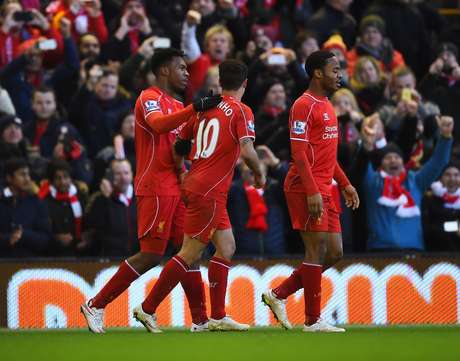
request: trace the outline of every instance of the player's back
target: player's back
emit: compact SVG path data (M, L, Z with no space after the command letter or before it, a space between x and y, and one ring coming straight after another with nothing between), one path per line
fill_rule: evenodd
M168 195L179 195L180 193L178 181L172 148L179 130L177 129L164 134L159 134L152 130L145 119L153 113L170 114L175 112L183 108L183 104L156 87L152 87L143 91L138 98L135 107L135 133L136 165L135 192L137 196Z
M308 144L306 148L306 153L312 170L313 176L319 187L322 194L330 194L330 187L335 167L337 155L338 135L338 124L334 109L327 97L323 97L311 94L307 91L296 100L291 109L289 123L291 142L299 141ZM290 169L285 182L285 190L295 192L305 192L295 163L291 161Z
M183 188L188 191L206 196L226 195L230 186L234 173L234 169L240 154L240 140L244 138L255 138L253 113L249 107L232 97L224 95L222 102L215 108L199 114L188 123L181 133L181 139L193 139L193 145L191 153L192 165L190 171L185 179Z

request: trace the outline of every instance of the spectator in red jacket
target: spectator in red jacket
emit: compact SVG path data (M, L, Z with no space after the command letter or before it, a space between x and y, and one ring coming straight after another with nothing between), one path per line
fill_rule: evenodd
M390 40L385 37L385 21L380 17L376 15L370 15L365 17L361 20L359 28L360 32L360 37L358 38L354 48L348 52L347 58L348 64L348 71L351 77L353 73L358 59L363 56L370 56L376 59L384 72L388 73L400 66L405 65L404 59L401 53L394 49Z
M31 20L26 22L17 20L16 16L19 12L23 11L23 7L19 1L10 1L4 3L0 9L0 68L6 65L19 55L19 47L22 42L29 39L42 37L53 38L60 38L54 30L50 29L50 25L46 18L36 9L28 10Z
M55 0L47 7L47 11L51 18L51 25L53 29L59 29L60 19L63 17L70 19L72 23L72 33L75 41L78 41L81 35L89 32L93 33L97 36L101 43L105 43L108 38L108 32L104 18L101 9L101 4L100 0L89 0L82 2L79 0Z

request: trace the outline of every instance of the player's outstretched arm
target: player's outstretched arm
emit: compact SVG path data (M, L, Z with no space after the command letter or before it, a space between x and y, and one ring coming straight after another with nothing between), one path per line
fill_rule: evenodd
M179 111L172 114L164 114L160 112L153 112L147 115L145 120L152 130L160 134L167 133L175 129L188 120L195 112L192 105L190 105Z
M189 120L190 117L196 113L205 111L214 108L221 102L222 98L219 94L215 96L203 97L192 104L179 111L172 114L164 114L160 112L152 112L146 116L146 121L155 132L160 134L168 132L175 129L185 122Z
M265 174L262 172L261 163L255 150L253 144L253 139L250 137L245 137L240 140L240 146L241 156L246 164L252 171L255 177L255 188L263 188L266 182Z

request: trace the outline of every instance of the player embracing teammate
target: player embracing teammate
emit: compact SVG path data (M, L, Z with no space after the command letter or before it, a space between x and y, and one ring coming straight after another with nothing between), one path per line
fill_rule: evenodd
M151 61L151 69L156 77L157 85L143 91L137 100L135 108L135 131L136 165L135 192L137 205L138 231L140 246L140 252L123 261L115 274L100 291L97 295L81 306L81 310L87 322L89 330L95 333L104 333L103 317L105 307L129 287L131 283L153 267L159 264L170 241L179 249L183 239L183 218L185 208L180 197L180 181L185 170L181 158L173 151L173 146L182 124L198 113L214 107L222 100L220 96L203 98L185 108L176 98L185 91L188 81L189 75L182 51L171 48L166 49L156 49ZM192 332L207 331L209 326L205 306L204 287L198 265L190 265L180 281L184 289L192 315Z
M189 121L180 133L176 149L179 153L188 154L187 140L194 140L191 152L192 162L191 169L185 177L182 190L186 207L184 225L184 240L181 249L165 266L152 290L143 303L134 309L134 317L139 321L151 332L158 332L155 313L157 308L175 286L186 278L191 265L198 261L209 242L213 242L216 252L210 261L208 270L211 304L211 317L209 321L209 330L228 330L241 331L249 329L249 325L239 323L225 314L225 299L227 287L227 280L231 259L235 250L235 243L226 207L227 195L233 176L236 163L240 156L254 173L255 179L255 186L259 188L264 186L265 180L253 142L255 138L253 113L241 100L247 84L247 67L242 63L235 60L227 60L219 65L219 80L223 90L222 101L216 108L191 116Z
M336 255L342 255L342 242L340 220L331 195L332 179L336 180L344 196L346 205L355 209L359 206L359 198L355 189L351 184L337 162L338 124L334 109L326 96L337 90L340 86L341 79L339 61L333 54L327 51L318 51L311 54L304 65L311 80L309 87L295 102L291 109L289 121L291 150L291 163L284 185L284 189L293 228L299 231L305 247L304 261L288 278L277 287L262 294L262 301L268 305L281 325L288 330L292 327L286 315L285 299L303 287L305 306L305 321L303 332L344 332L345 330L329 324L320 317L322 272L338 260Z

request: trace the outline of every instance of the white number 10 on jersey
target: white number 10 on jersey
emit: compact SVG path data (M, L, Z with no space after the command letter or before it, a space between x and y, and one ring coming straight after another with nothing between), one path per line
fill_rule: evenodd
M202 120L199 124L195 142L196 146L196 152L193 159L204 158L209 158L214 152L216 148L218 139L220 126L217 118L212 118L205 126L206 120ZM207 142L210 138L209 143Z

